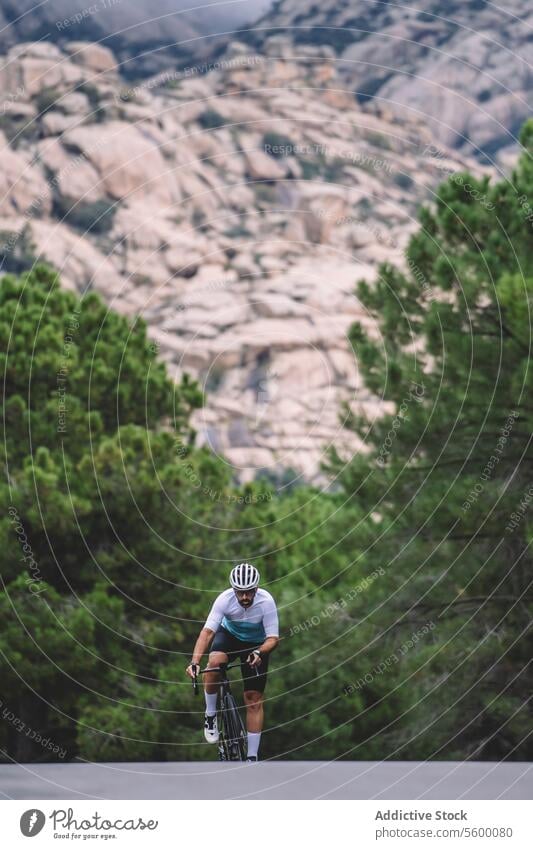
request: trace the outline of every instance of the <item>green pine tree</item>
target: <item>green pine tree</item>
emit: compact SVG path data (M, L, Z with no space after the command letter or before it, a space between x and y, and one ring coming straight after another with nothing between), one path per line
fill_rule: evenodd
M368 447L343 468L340 456L333 453L331 467L339 472L343 492L356 502L373 539L365 553L369 567L385 569L385 576L374 583L369 618L381 636L378 650L370 650L371 668L396 653L397 659L360 691L389 701L398 690L407 695L407 710L382 731L382 752L401 758L529 758L532 753L528 674L531 657L532 590L531 585L533 511L525 506L533 481L531 332L533 213L526 200L533 196L533 122L527 123L521 137L524 152L510 180L496 183L456 174L440 187L434 208L422 210L419 231L411 238L407 251L407 271L383 264L376 285L358 284L358 294L371 323L354 325L350 337L367 386L375 396L393 404L393 412L371 422L352 414L349 425L365 436ZM404 652L398 650L428 622L430 628Z

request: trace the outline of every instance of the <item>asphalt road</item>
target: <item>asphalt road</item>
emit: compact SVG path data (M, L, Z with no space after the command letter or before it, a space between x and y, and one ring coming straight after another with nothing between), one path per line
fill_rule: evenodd
M272 799L487 799L529 800L533 798L533 763L431 762L274 762L264 761L257 764L181 763L131 763L16 765L0 765L0 798L9 799Z

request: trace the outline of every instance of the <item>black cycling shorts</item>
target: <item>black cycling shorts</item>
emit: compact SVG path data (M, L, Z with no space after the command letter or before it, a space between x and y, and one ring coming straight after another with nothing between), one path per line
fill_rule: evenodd
M239 657L241 662L241 671L243 680L244 690L255 690L260 692L264 692L267 680L268 663L269 659L268 655L263 656L257 674L254 668L249 665L246 661L251 651L259 647L256 643L245 642L240 640L224 628L220 627L216 633L209 651L221 651L228 655L230 663L234 661Z

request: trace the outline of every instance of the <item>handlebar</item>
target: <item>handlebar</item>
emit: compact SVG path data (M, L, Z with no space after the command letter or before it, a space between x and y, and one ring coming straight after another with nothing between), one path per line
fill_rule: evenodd
M227 671L234 668L238 667L240 664L240 662L236 663L230 664L224 664L220 666L216 667L207 667L203 670L199 670L198 674L192 679L194 694L197 695L198 693L198 675L202 675L208 672L216 672ZM259 672L257 668L253 667L256 675L258 676Z
M204 674L208 672L223 671L227 671L238 666L238 663L234 663L230 665L226 664L216 667L207 667L203 670L200 670L198 674L200 675Z

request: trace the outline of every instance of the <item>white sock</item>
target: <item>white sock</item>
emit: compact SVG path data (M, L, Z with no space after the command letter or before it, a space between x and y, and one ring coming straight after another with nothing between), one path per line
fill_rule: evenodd
M217 693L211 694L204 691L206 706L206 714L209 716L213 716L216 714L217 700Z
M257 733L252 732L248 732L247 737L248 742L247 745L247 752L248 756L257 756L261 737L261 732Z

